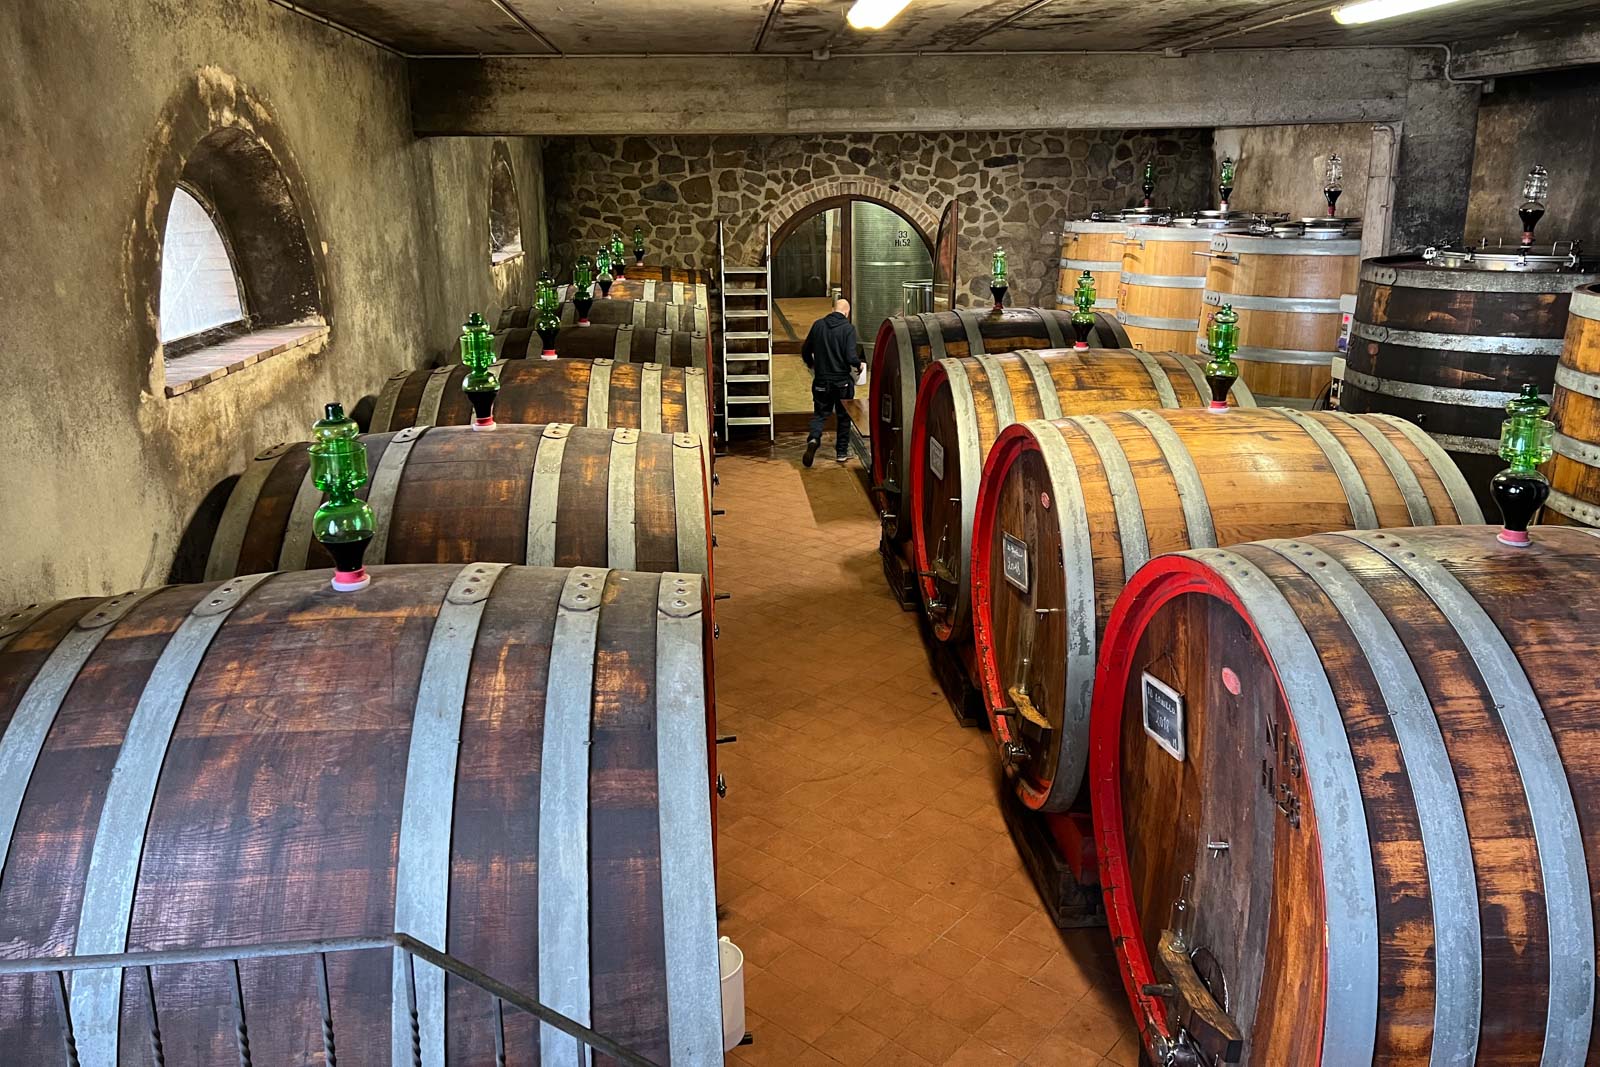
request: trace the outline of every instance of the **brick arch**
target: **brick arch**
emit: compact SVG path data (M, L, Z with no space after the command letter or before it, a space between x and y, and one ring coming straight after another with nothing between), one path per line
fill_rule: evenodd
M844 198L857 198L878 202L895 210L912 222L931 249L938 229L938 214L926 204L891 183L868 177L851 177L813 181L780 197L769 213L768 220L775 235L792 218L818 203Z

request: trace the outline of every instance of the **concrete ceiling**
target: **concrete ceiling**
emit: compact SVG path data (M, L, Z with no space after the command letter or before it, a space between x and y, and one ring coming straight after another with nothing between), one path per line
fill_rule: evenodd
M871 33L852 31L843 20L851 0L296 0L299 6L405 53L416 55L528 54L541 55L637 55L734 53L805 54L825 48L836 54L912 51L1138 51L1475 42L1520 30L1561 25L1600 16L1600 0L1464 0L1439 9L1363 27L1346 28L1332 21L1327 0L977 0L916 0L885 30Z

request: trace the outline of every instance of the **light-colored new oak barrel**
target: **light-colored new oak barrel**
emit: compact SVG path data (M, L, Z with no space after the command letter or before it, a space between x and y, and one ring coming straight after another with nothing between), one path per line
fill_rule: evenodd
M933 362L922 378L907 463L909 474L908 513L911 525L913 562L921 599L936 638L947 642L969 636L973 520L986 458L999 435L1012 423L1146 407L1204 407L1210 403L1211 393L1197 361L1179 354L1107 348L1086 350L1022 351L1003 356L951 358ZM1248 389L1236 385L1232 395L1235 404L1254 405Z
M1195 352L1195 334L1200 324L1207 260L1199 254L1208 251L1216 230L1204 225L1128 225L1124 237L1111 239L1121 250L1120 284L1116 317L1130 338L1131 346L1152 351Z
M1125 237L1127 225L1117 219L1090 218L1069 220L1063 227L1056 308L1070 312L1075 310L1074 295L1081 273L1086 270L1090 271L1096 287L1095 309L1111 312L1116 310L1122 264L1122 245L1118 242Z
M1236 1027L1243 1065L1374 1064L1580 1065L1600 1062L1594 1016L1596 888L1600 883L1600 715L1589 670L1600 651L1600 540L1581 530L1536 526L1531 547L1502 546L1490 526L1442 527L1313 535L1161 556L1135 575L1110 618L1093 707L1091 781L1097 845L1110 929L1139 1026L1158 1063L1157 1036L1174 1028L1158 982L1189 989L1189 1023ZM1192 876L1182 949L1159 951L1186 876Z
M1020 691L1039 715L1027 723L1011 717L1006 725L1026 752L1004 753L1019 798L1032 809L1064 811L1080 797L1098 636L1125 582L1146 560L1163 552L1341 529L1483 521L1468 485L1444 452L1417 428L1398 419L1279 408L1237 409L1215 414L1204 411L1136 411L1017 425L1004 433L989 454L973 532L973 615L980 683L991 718L1017 708Z
M371 586L355 594L332 591L327 570L264 574L37 606L0 619L0 953L8 959L250 945L409 933L662 1064L722 1063L712 835L708 593L698 575L472 564L373 567ZM382 952L329 953L326 976L340 1063L412 1063L406 969ZM239 972L255 1064L324 1063L315 957L243 960ZM152 967L156 1016L169 1064L236 1064L233 970L221 964ZM79 1062L87 1067L153 1063L144 970L76 972L67 995ZM415 984L423 1063L495 1063L492 1001L419 961ZM7 1065L66 1063L61 1014L47 975L0 977L0 1048ZM579 1063L576 1043L526 1016L505 1012L508 1062Z
M886 319L875 340L869 387L869 407L874 423L870 437L872 453L872 476L885 535L898 543L910 538L910 525L903 515L906 489L904 458L910 442L915 402L921 377L930 362L950 356L1003 353L1019 349L1058 349L1072 345L1075 337L1068 312L1037 308L1005 308L1001 313L962 307L952 312L929 313ZM1098 313L1088 343L1097 348L1128 347L1126 335L1111 316Z
M1416 422L1450 452L1472 482L1487 513L1495 514L1488 492L1489 479L1506 464L1496 454L1505 404L1528 382L1550 395L1567 325L1571 292L1578 286L1600 282L1593 261L1535 256L1531 270L1504 269L1517 258L1504 254L1463 260L1394 256L1368 260L1362 264L1341 404L1346 411L1390 413Z
M463 427L416 427L392 433L365 435L371 478L357 494L373 506L377 526L366 556L367 564L500 562L547 566L590 566L654 572L690 572L710 576L709 509L702 439L690 434L675 435L554 423L547 425L500 424L490 433ZM206 581L265 571L333 567L333 560L311 534L313 513L325 498L312 482L306 443L275 446L258 456L238 479L211 536Z
M629 324L639 330L650 331L662 329L677 330L710 335L708 309L703 305L661 303L643 300L594 299L588 317L591 324L608 325ZM495 328L496 333L512 329L526 329L533 325L533 310L525 305L503 308ZM560 306L560 320L563 328L579 327L576 307L569 299Z
M1575 291L1571 298L1567 331L1556 372L1551 415L1557 429L1553 441L1554 454L1545 469L1553 490L1543 512L1543 522L1600 527L1600 285L1589 285Z
M1206 333L1210 315L1223 304L1231 304L1238 316L1239 346L1236 356L1240 372L1262 404L1310 408L1328 388L1342 330L1341 295L1355 292L1360 261L1360 237L1286 237L1228 233L1215 235L1203 261L1207 263L1201 319L1197 330L1196 352L1209 355Z

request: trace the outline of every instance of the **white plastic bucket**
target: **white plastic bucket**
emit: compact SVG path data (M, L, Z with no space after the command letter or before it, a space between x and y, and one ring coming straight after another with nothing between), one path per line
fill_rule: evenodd
M743 952L726 936L719 938L718 947L720 971L724 1050L729 1052L742 1041L746 1032L743 963Z

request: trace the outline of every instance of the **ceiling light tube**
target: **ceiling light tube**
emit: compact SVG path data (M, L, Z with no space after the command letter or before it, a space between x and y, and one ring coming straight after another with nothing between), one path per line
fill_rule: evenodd
M908 6L910 0L857 0L846 15L848 24L853 28L859 30L878 30L884 28Z
M1439 7L1460 0L1364 0L1336 8L1332 12L1334 20L1342 25L1359 25Z

